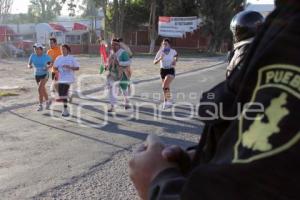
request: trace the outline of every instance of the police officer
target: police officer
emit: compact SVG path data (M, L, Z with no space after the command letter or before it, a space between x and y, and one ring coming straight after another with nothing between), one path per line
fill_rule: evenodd
M300 115L300 60L299 55L300 46L299 29L300 17L300 6L298 0L281 0L276 2L276 8L267 18L260 32L254 40L245 59L240 75L241 82L235 86L236 96L234 100L236 104L241 104L244 110L236 119L232 120L216 144L215 152L207 162L196 162L187 170L183 170L181 163L183 158L187 161L196 157L201 157L203 152L201 141L196 155L188 154L182 150L165 147L156 136L149 136L144 144L134 155L130 162L130 176L140 196L144 199L186 199L190 200L197 199L205 200L226 199L298 199L300 171L299 173L300 161L299 153L300 149L300 130L298 122ZM261 105L263 109L259 113L255 112Z
M234 48L229 59L229 64L226 73L226 80L222 82L203 94L198 111L200 120L206 124L202 136L202 144L205 140L205 146L201 149L205 152L201 157L202 162L208 162L214 154L219 140L230 124L230 121L223 118L221 119L215 119L215 117L211 117L209 113L215 113L215 105L222 114L222 115L228 118L231 118L237 115L235 107L236 107L235 99L237 94L237 90L242 80L243 71L242 67L248 67L244 65L245 58L250 46L264 21L264 17L259 13L255 11L241 11L234 16L231 22L230 27L233 36L234 44ZM214 98L207 98L213 94Z
M243 64L244 58L249 48L249 47L253 40L259 28L262 24L264 20L264 17L259 13L255 11L242 11L235 15L232 20L230 25L230 29L233 35L234 45L233 51L231 52L229 60L229 64L227 68L226 76L229 77L231 73L236 67L240 68Z

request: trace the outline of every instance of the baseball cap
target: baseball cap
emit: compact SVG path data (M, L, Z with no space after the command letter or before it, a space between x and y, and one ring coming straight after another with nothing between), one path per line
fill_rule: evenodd
M36 43L32 46L34 47L39 48L44 48L44 46L40 43Z

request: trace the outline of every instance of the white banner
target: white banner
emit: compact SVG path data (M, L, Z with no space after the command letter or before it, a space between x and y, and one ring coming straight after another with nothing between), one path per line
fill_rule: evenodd
M184 37L187 32L192 32L199 28L201 21L199 18L195 17L169 17L161 16L160 18L159 16L158 33L160 36L169 37L173 37L180 38Z

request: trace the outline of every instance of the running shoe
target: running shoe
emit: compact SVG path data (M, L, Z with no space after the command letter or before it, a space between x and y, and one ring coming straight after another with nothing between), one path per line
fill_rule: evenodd
M67 108L64 108L62 112L62 117L66 117L70 116L70 115Z
M49 110L50 110L50 105L51 107L52 101L50 100L46 102L46 109Z
M43 105L41 104L40 103L37 109L37 111L42 111L43 109Z
M109 114L110 113L115 112L115 111L114 107L110 107L112 108L108 109Z
M163 109L173 108L172 107L172 102L170 101L165 101L163 104Z
M127 110L131 108L130 105L126 105L124 106L125 110Z

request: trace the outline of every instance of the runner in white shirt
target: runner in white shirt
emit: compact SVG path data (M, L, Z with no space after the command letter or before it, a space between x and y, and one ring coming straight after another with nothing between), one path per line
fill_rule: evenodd
M65 117L69 116L69 113L67 108L68 100L68 94L70 86L75 80L75 78L74 71L79 70L79 65L75 58L73 56L69 55L71 52L71 48L67 45L65 44L61 46L61 48L63 55L62 55L58 57L57 58L54 63L54 67L58 70L58 85L59 101L62 101L64 104L64 108L62 112L62 116Z
M164 39L162 42L161 47L157 53L154 60L154 64L156 64L160 61L160 73L162 81L162 85L164 97L163 109L169 108L173 106L172 105L170 87L171 82L174 80L175 76L175 66L178 59L178 55L176 51L170 47L170 43L169 39Z

